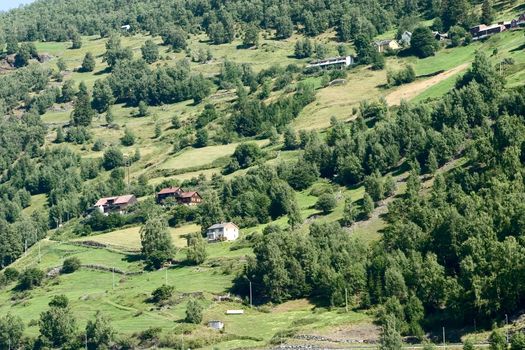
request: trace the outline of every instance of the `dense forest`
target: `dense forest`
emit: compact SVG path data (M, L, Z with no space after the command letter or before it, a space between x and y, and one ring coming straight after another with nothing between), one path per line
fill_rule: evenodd
M25 7L0 15L5 40L27 40L64 41L71 40L80 34L107 36L111 31L118 30L123 25L130 25L132 33L143 31L156 35L177 30L187 33L207 32L212 42L218 44L232 41L239 32L240 26L253 25L257 28L274 29L278 38L286 38L292 35L295 27L299 27L307 36L315 36L332 28L337 29L340 40L347 41L356 38L360 33L371 37L386 31L394 25L409 27L415 25L414 16L422 15L428 18L441 17L446 28L454 25L469 26L478 20L470 2L466 0L456 1L401 0L383 1L345 1L341 0L319 1L240 1L179 0L161 1L82 0L74 3L66 0L53 0L51 1L40 1ZM99 15L93 17L93 12Z

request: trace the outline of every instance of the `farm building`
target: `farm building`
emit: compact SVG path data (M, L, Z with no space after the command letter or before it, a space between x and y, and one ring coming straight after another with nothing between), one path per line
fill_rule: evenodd
M208 241L231 241L236 240L239 236L239 227L231 222L226 223L222 223L213 225L207 229L207 237Z
M164 201L169 198L175 199L178 204L182 204L191 206L200 204L202 202L202 198L199 193L195 191L187 192L182 189L178 187L171 187L160 190L157 194L157 203L161 204Z
M124 195L122 196L118 196L101 198L95 203L94 207L102 213L106 214L113 213L118 213L122 214L126 212L129 207L138 202L134 195Z
M355 62L354 58L351 56L346 56L344 57L337 57L320 60L311 62L307 67L308 68L320 67L321 68L344 68L354 64Z
M473 36L473 40L480 40L502 32L506 30L506 29L505 25L501 24L495 24L488 26L487 26L483 24L471 28L470 31L471 35Z
M374 44L379 52L382 53L389 51L394 51L400 49L401 47L397 41L395 40L382 40L380 41L375 41Z

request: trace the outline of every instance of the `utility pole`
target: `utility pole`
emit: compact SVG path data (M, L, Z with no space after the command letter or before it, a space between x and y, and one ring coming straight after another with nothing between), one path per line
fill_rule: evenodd
M88 350L88 346L87 335L87 331L85 334L85 350Z
M165 273L165 285L168 285L168 276L167 272L168 268L166 266Z
M509 341L509 337L508 324L508 316L509 315L505 314L505 318L506 334L506 342L508 345Z
M348 291L346 287L345 288L345 309L348 314Z
M112 288L115 289L115 275L114 266L112 269Z
M39 239L38 244L38 261L40 264L41 260L41 251L40 247L41 243Z
M250 302L250 306L251 308L253 304L252 303L252 283L253 282L249 281L249 292Z
M446 344L445 331L445 327L442 327L443 337L443 346L445 350L446 348Z

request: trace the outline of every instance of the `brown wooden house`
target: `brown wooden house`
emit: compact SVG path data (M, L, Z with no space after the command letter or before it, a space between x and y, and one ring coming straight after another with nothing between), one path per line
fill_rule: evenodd
M162 204L166 199L173 198L179 204L193 206L202 203L202 198L198 192L194 191L187 192L182 189L178 187L170 187L161 190L157 194L157 203Z

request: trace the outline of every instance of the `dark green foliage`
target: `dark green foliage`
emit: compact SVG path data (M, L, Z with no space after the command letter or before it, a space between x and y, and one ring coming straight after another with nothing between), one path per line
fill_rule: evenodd
M169 301L172 297L175 290L174 286L166 285L165 284L153 290L151 297L151 301L158 304L164 302Z
M147 39L141 49L142 57L146 62L150 64L156 62L159 58L159 51L158 46L153 40L149 39Z
M80 49L82 46L82 39L80 35L77 31L75 31L69 36L71 36L72 46L71 48L74 49Z
M512 337L510 341L510 349L512 350L516 350L523 349L525 346L525 334L522 332L516 332Z
M315 208L318 210L322 211L325 215L331 212L336 207L337 203L336 199L334 195L330 193L325 193L320 196L315 204Z
M313 54L314 50L313 46L311 42L308 38L305 39L296 41L294 52L296 58L300 59L305 58L311 57Z
M414 30L411 40L411 49L415 55L416 55L420 58L425 58L434 55L438 47L437 43L433 35L431 30L427 27L419 27Z
M148 105L143 101L140 101L138 105L138 111L137 116L142 117L144 117L148 115L149 113L148 109Z
M173 257L174 249L171 238L168 231L168 227L166 222L163 218L157 217L153 217L148 219L140 231L141 243L142 248L141 249L144 258L149 266L157 269L163 266L162 265Z
M451 46L454 47L461 45L463 39L466 35L466 30L463 28L459 26L454 26L449 29L449 30L448 34L451 41Z
M291 37L293 33L293 24L291 20L288 16L281 16L276 18L275 23L276 33L276 37L280 39L285 39Z
M219 113L218 112L213 104L206 104L202 113L198 116L196 121L195 124L197 128L202 128L206 126L206 125L219 117ZM180 126L180 122L179 122L177 117L175 115L174 117L176 120L176 122L174 125L172 120L172 124L174 128L179 128Z
M19 275L18 280L18 287L23 290L33 289L34 288L41 285L44 278L44 272L37 268L28 268Z
M199 129L198 131L197 129L195 140L194 147L199 148L206 147L208 144L208 133L206 129Z
M0 317L0 348L5 349L17 349L20 345L25 326L21 319L8 313L7 315Z
M111 87L107 80L97 80L94 85L92 94L92 98L91 107L99 113L103 113L108 111L110 107L115 101Z
M443 28L446 32L451 26L458 25L467 28L475 24L476 19L471 18L472 11L471 10L472 4L467 0L444 0L441 5L442 12L441 13L441 17L443 25Z
M112 34L106 44L106 51L104 55L104 61L108 64L111 69L120 61L127 60L131 60L133 57L133 51L129 48L122 48L121 41L120 37L116 34Z
M12 267L8 267L3 270L3 276L4 276L7 283L9 283L17 280L20 274L19 271Z
M71 116L71 121L74 126L89 126L95 114L95 112L92 108L89 94L86 85L81 81L79 88L79 92L76 100L74 104L74 109Z
M81 264L80 260L76 257L72 257L64 260L62 267L61 272L66 274L75 272L81 268Z
M382 331L380 337L380 345L379 350L401 350L403 346L401 335L396 328L397 321L394 315L389 315L384 322L382 327Z
M114 340L115 336L115 332L109 320L105 317L98 311L95 316L95 320L88 320L85 330L87 347L90 350L109 349Z
M363 245L356 241L348 239L347 233L336 224L320 223L314 222L310 227L310 234L306 236L289 234L278 229L267 233L256 243L254 250L256 258L249 265L246 271L246 276L253 282L255 298L261 301L270 299L275 302L281 302L289 299L313 296L321 298L332 305L344 305L346 287L350 295L362 295L366 282L366 272L363 260L366 251ZM247 293L247 280L239 279L235 287ZM337 264L342 264L347 269L337 269ZM336 259L334 254L339 255Z
M122 153L119 149L115 147L112 147L107 149L104 153L104 154L102 162L103 167L107 170L111 170L113 169L124 165L124 157Z
M491 0L484 0L482 6L482 11L480 19L480 22L484 24L489 25L493 23L495 16L494 10L493 8L493 4Z
M372 198L369 194L365 192L365 194L363 198L362 211L363 215L368 218L372 216L371 215L374 209L374 202Z
M14 61L15 66L19 68L28 65L31 58L31 54L30 49L28 45L24 43L19 47L15 57L15 63Z
M94 71L96 63L93 55L91 52L87 52L84 57L82 62L81 69L84 72L90 72Z
M344 205L342 221L342 225L349 226L353 224L357 216L357 211L355 207L351 198L352 197L347 197L346 196Z
M121 137L121 142L123 146L131 146L135 144L135 136L133 132L128 128L125 128L124 134L122 138Z
M397 71L387 71L387 81L388 85L393 86L397 86L413 82L416 78L416 75L413 66L407 64L407 66Z
M60 102L71 102L75 97L77 93L77 88L76 90L75 84L73 80L69 80L65 81L62 87L61 92Z
M264 155L264 153L256 143L243 143L238 145L235 150L232 156L234 161L238 164L240 168L246 168L250 166L254 163Z
M189 323L198 324L202 323L203 314L202 316L203 310L203 308L201 304L196 300L192 298L188 302L186 310L186 316L185 321Z
M206 248L207 244L202 235L198 234L191 234L187 239L187 261L195 265L200 265L206 260L207 254Z
M74 338L76 330L76 322L71 309L68 304L67 298L64 296L58 298L56 297L49 303L50 309L41 313L39 322L40 334L48 340L55 347L61 347L63 346Z
M469 339L468 339L464 342L463 346L463 350L475 350L475 346L473 342Z
M502 350L507 349L507 345L505 335L499 330L495 330L490 334L489 339L489 346L490 350Z
M187 34L182 28L175 26L168 26L162 31L161 35L164 45L168 45L172 47L174 51L179 52L187 48L187 44L186 42L187 38Z
M91 139L91 134L89 131L89 129L83 126L79 126L77 127L71 127L67 129L65 140L68 142L79 144L83 144L87 142Z
M248 47L253 46L257 46L259 42L259 28L254 24L248 24L245 28L244 30L243 41L244 46Z

